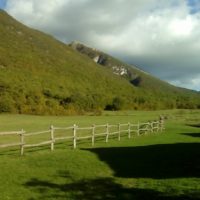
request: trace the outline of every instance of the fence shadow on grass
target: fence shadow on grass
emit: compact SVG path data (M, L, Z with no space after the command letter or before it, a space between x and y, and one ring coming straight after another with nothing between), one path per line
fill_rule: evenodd
M198 128L200 128L200 124L185 124L191 127Z
M162 193L149 189L127 188L124 187L120 184L114 182L114 179L110 178L98 178L100 179L95 179L81 180L76 182L65 184L60 184L54 183L47 181L43 181L36 179L32 179L25 184L25 186L34 190L39 193L39 197L35 198L29 198L29 200L44 199L42 200L55 199L60 199L87 200L145 200L199 200L198 195L200 194L195 194L196 198L185 195L179 196L172 196Z
M156 179L175 178L186 178L193 177L200 178L200 159L199 161L200 153L199 151L200 147L200 143L178 143L176 144L165 144L134 147L119 147L107 148L83 149L85 150L97 154L101 161L106 162L114 172L114 177L112 178L105 177L105 178L88 179L80 180L75 180L70 175L70 173L64 172L58 172L56 176L61 182L57 182L52 179L51 181L41 180L37 178L32 178L24 184L25 187L34 191L37 195L28 199L29 200L44 199L42 200L55 199L92 200L139 200L200 200L200 192L196 190L184 194L179 196L170 193L166 194L158 191L146 188L128 188L120 184L115 182L115 177L132 178L152 178Z
M200 137L200 133L181 133L184 135L192 137L198 137L196 138Z
M156 179L173 178L187 178L191 177L200 178L200 143L178 143L176 144L162 144L146 146L126 147L99 148L89 149L84 149L96 154L97 154L100 160L107 163L113 171L115 176L119 177L132 178L152 178Z

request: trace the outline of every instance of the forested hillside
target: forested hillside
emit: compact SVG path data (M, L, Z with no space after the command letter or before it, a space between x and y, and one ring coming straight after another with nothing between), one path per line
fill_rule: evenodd
M18 22L10 16L5 11L0 11L0 112L39 114L72 114L83 113L86 111L98 111L106 109L111 109L115 110L122 109L156 109L178 107L186 107L190 108L199 106L199 94L188 90L176 90L159 92L152 92L156 89L152 87L146 89L133 84L125 78L113 73L110 69L96 63L85 55L81 54L65 44L48 35L36 30L29 28Z

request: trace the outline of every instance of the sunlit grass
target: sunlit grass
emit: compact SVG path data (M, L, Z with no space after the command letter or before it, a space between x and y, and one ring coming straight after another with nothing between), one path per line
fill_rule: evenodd
M55 146L55 150L51 153L49 146L40 148L33 148L27 149L24 156L19 156L19 150L2 150L0 154L0 180L1 178L0 191L2 200L11 199L29 199L33 200L40 199L102 199L123 199L128 200L137 199L161 199L168 200L199 199L200 183L200 175L199 171L200 167L199 157L200 141L199 129L200 111L173 110L173 111L139 112L130 112L106 113L102 116L45 117L37 116L15 115L0 115L1 125L0 130L16 130L20 127L32 131L46 128L51 124L62 126L76 123L82 126L87 126L91 124L114 123L152 119L163 113L168 118L166 121L166 130L162 133L153 133L129 139L127 136L122 137L120 142L115 137L105 144L105 140L98 140L93 148L90 142L85 142L78 144L78 149L73 150L68 142Z

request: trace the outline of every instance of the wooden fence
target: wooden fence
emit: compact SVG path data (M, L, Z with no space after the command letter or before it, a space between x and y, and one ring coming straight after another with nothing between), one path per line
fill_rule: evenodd
M111 136L116 136L120 142L121 137L125 135L129 138L134 135L135 136L139 136L143 134L151 133L160 131L162 132L164 128L164 123L163 119L158 121L153 121L145 123L141 123L133 124L129 123L125 124L121 124L111 125L112 124L96 125L94 124L90 127L80 127L75 124L70 127L56 127L52 125L50 126L49 130L43 131L26 133L24 130L19 131L7 132L0 132L0 136L4 136L13 135L19 136L19 141L14 143L4 144L0 144L0 148L4 148L8 147L19 146L20 148L20 154L23 155L26 148L31 147L36 147L45 145L49 145L52 152L54 149L54 144L60 141L67 140L71 140L75 150L77 147L77 141L82 140L90 140L93 147L95 143L95 139L101 137L105 137L105 142L108 142ZM33 143L27 142L28 137L34 137L37 135L43 135L47 133L49 139L41 142ZM59 131L63 131L61 135L59 135Z

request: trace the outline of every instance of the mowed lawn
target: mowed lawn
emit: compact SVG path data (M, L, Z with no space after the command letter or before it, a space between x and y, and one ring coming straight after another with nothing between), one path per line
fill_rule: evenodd
M49 146L27 149L24 156L20 156L19 148L4 149L0 149L0 200L36 200L40 199L47 200L56 199L105 200L123 199L128 200L188 200L200 199L200 110L174 110L172 111L150 111L146 112L142 111L106 112L101 116L50 116L8 115L0 115L0 131L11 131L23 129L28 132L44 130L48 129L50 125L59 126L69 126L76 124L83 127L95 124L104 124L108 123L112 124L125 123L129 122L134 123L156 119L162 114L167 118L165 122L165 132L151 133L137 137L135 136L128 139L126 133L119 142L116 138L109 139L108 143L103 139L96 142L93 148L90 141L86 141L78 143L78 148L73 150L71 141L61 144L55 145L55 150L51 152ZM0 142L2 142L4 136L0 136Z

